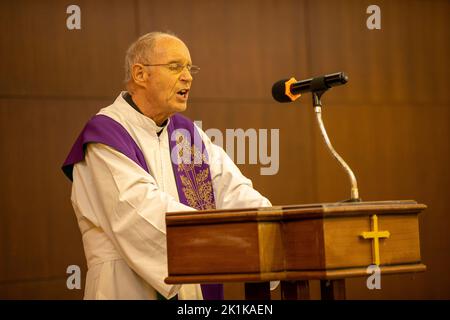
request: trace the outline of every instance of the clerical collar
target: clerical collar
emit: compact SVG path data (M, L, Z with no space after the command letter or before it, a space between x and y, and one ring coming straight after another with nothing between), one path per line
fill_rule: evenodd
M130 92L125 92L124 96L123 97L126 102L138 112L142 114L143 114L141 110L139 108L135 103L132 98L132 96L128 93ZM162 127L157 133L158 137L161 134L168 122L168 120L167 120L160 126ZM159 128L161 127L159 126L158 126Z

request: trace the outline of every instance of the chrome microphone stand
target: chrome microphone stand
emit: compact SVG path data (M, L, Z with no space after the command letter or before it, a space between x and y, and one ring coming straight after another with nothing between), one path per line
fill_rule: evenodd
M351 196L349 200L345 200L344 202L360 202L359 194L356 177L351 169L348 165L343 159L335 150L332 145L326 131L322 118L322 108L321 97L326 90L314 91L312 92L314 112L315 112L317 121L320 129L321 134L329 151L330 151L333 157L338 161L341 166L346 172L349 178L351 185Z

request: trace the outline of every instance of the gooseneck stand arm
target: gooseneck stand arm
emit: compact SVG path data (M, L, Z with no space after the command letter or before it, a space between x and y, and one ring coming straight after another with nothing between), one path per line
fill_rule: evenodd
M326 90L319 91L312 92L313 100L313 105L316 116L317 121L320 129L321 134L329 150L334 158L338 160L338 161L342 167L346 172L350 180L351 186L351 199L346 201L353 202L358 202L362 200L359 197L359 193L357 185L357 181L355 176L353 172L346 162L343 159L335 150L332 145L326 131L322 118L322 105L320 99L322 95Z

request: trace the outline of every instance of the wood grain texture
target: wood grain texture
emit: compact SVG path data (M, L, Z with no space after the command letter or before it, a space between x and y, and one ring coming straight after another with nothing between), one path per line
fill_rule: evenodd
M200 99L232 99L241 102L248 100L258 100L273 101L270 94L272 83L278 79L282 79L293 73L303 73L307 66L306 48L301 44L306 42L306 32L303 6L304 2L291 0L285 1L266 0L262 1L252 0L243 2L222 0L213 2L205 0L196 1L192 6L186 6L182 0L171 0L167 1L139 1L140 31L144 33L153 30L172 31L183 39L189 47L193 61L203 69L196 77L191 97L193 100Z
M195 283L240 282L251 282L274 281L278 280L287 281L296 281L300 279L307 280L326 280L351 279L357 277L366 280L368 275L367 271L367 267L361 267L359 268L348 268L325 271L321 270L292 271L280 272L250 273L216 274L186 275L170 275L165 280L166 283L171 284ZM424 264L418 264L406 264L390 266L380 266L381 275L385 276L388 275L393 276L405 274L410 274L408 278L415 279L428 269Z
M83 298L84 290L84 276L82 279L82 288L69 290L66 285L66 277L61 277L63 278L36 279L25 281L19 281L4 283L0 283L0 299L5 300L20 300L24 299L31 300L79 300Z
M326 266L332 268L344 268L351 265L356 266L367 266L374 263L372 255L372 240L361 238L360 234L365 231L370 231L372 227L369 217L363 217L356 219L352 218L332 219L324 220L325 250ZM380 261L381 265L389 265L401 263L415 263L420 262L420 249L418 223L418 219L416 215L391 216L379 216L379 230L386 230L390 232L391 236L387 239L380 239Z
M79 265L84 273L86 269L80 234L70 201L70 183L62 173L60 167L76 136L83 126L85 121L90 118L99 105L104 105L107 101L61 100L31 100L1 99L0 104L0 153L5 156L0 157L0 174L2 181L0 188L0 201L3 205L0 216L0 246L2 259L0 261L0 285L7 282L9 289L16 280L18 285L28 287L23 282L31 282L38 279L50 279L66 277L66 270L69 265ZM32 284L30 288L38 288ZM59 127L64 123L64 128Z
M320 219L314 220L293 221L285 222L283 226L284 244L285 248L286 270L289 271L304 269L303 270L325 269L325 263L324 241L323 228L323 223Z
M39 2L22 0L13 2L3 1L0 5L0 27L2 31L1 46L8 49L0 51L0 68L2 72L0 83L0 95L11 97L108 97L114 97L122 87L124 58L124 52L137 35L133 22L134 12L133 2L116 1L79 1L75 3L81 8L81 30L68 30L66 24L68 3L61 1L57 2L47 1ZM15 30L9 33L5 30ZM129 24L128 28L123 26Z
M285 255L283 243L282 229L280 224L272 222L262 222L258 224L258 244L259 250L258 254L260 259L260 272L274 272L281 271L285 269L285 262L283 258Z
M376 214L378 209L390 209L379 217L379 228L389 230L391 237L382 240L380 248L382 273L424 271L424 266L420 260L420 252L418 222L418 215L426 206L410 201L376 202L358 203L320 206L314 205L291 206L285 212L279 208L266 208L260 211L248 209L229 213L225 210L213 210L194 212L175 212L167 215L168 259L169 276L165 281L169 283L196 282L286 280L331 279L359 276L366 273L366 268L373 263L372 242L361 238L363 232L371 230L371 215ZM332 207L333 216L329 214L318 217L310 214L327 212ZM233 251L242 254L241 259L229 259ZM353 215L349 216L347 211L353 211ZM297 213L293 219L291 212ZM304 210L305 215L298 214Z
M450 45L448 41L448 32L450 25L446 15L450 8L448 1L436 1L425 3L419 0L379 1L377 3L381 10L381 30L369 30L366 26L366 20L369 15L365 13L368 6L374 3L367 0L341 0L335 1L325 0L323 1L308 1L308 10L313 26L310 30L311 52L311 68L313 75L343 71L348 73L350 81L346 87L333 89L325 97L328 105L340 104L351 105L369 103L391 106L401 103L412 104L428 102L449 103L450 101L445 84L426 80L431 79L445 78L445 73L450 67L448 59L443 58L450 54Z
M168 254L168 266L169 274L182 275L195 274L202 273L209 269L211 273L235 273L244 271L241 269L244 265L245 273L258 272L260 269L259 246L258 241L258 230L256 224L244 223L233 223L235 224L222 225L218 224L206 226L205 224L202 228L187 226L179 226L167 229L168 247L175 249ZM236 260L240 263L236 264Z
M204 128L280 128L280 170L275 176L261 176L260 165L238 165L242 172L252 180L255 187L277 205L304 203L333 202L348 198L349 190L347 178L325 149L315 123L309 95L304 95L297 104L275 105L270 96L270 87L274 81L292 76L300 79L343 70L350 76L348 85L330 90L323 98L325 124L335 148L355 171L363 200L415 199L428 205L427 214L419 216L421 257L428 268L427 273L383 276L382 290L366 290L364 277L347 281L347 297L351 299L450 299L450 247L448 191L450 187L450 143L450 96L447 83L450 51L449 1L443 0L428 1L414 0L379 1L383 29L374 31L366 29L368 0L268 1L196 1L188 4L181 1L78 1L82 12L82 30L69 32L65 26L67 4L63 2L17 0L0 2L0 69L1 172L0 251L0 278L8 287L9 297L54 297L52 286L31 286L24 290L20 281L63 277L68 263L84 264L81 241L70 204L70 187L61 175L59 165L88 116L106 104L98 98L111 102L122 87L125 48L139 35L149 31L170 29L180 35L190 48L193 59L203 70L195 77L187 115L204 123ZM230 287L229 297L243 297L243 293ZM56 295L71 297L62 290Z

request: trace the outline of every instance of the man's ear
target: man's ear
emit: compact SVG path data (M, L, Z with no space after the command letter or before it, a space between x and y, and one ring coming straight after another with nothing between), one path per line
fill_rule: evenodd
M132 72L131 72L134 83L138 86L142 87L146 87L147 85L146 80L147 82L148 74L149 73L145 72L144 66L141 64L134 64L132 67Z

